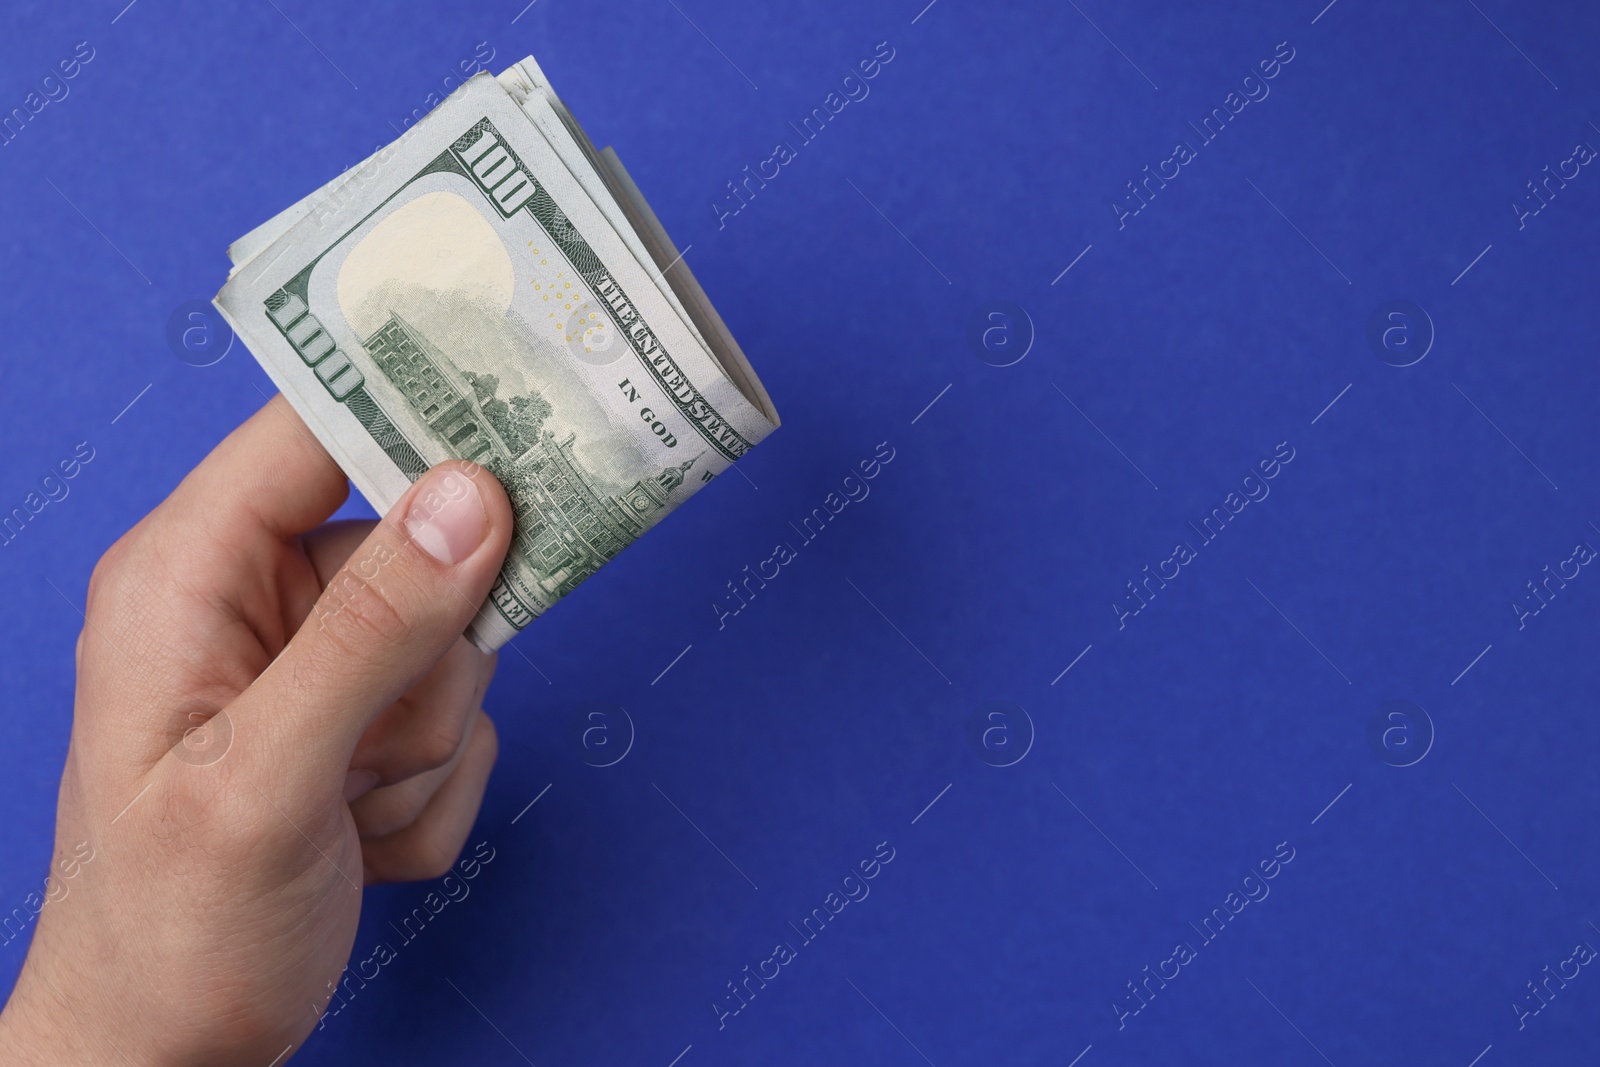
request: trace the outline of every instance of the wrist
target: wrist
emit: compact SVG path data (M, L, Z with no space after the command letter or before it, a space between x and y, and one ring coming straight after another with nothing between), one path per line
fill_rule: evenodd
M21 1067L58 1067L65 1064L115 1063L147 1067L164 1067L171 1062L153 1053L137 1034L120 1027L112 1036L112 1015L67 999L74 984L44 975L31 953L0 1016L0 1062Z
M73 1020L64 1012L61 1000L32 977L26 963L9 999L0 1015L0 1059L24 1067L37 1067L65 1063L88 1062L93 1053L84 1044Z
M78 959L40 953L37 938L9 999L0 1011L0 1067L64 1067L68 1065L118 1064L122 1067L205 1067L221 1063L268 1061L287 1038L267 1035L276 1028L271 1022L221 1012L211 1013L199 1004L191 1024L139 998L151 988L100 984L74 970Z

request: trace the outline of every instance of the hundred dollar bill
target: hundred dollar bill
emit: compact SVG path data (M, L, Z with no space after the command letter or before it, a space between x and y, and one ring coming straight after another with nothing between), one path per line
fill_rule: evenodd
M777 413L748 363L612 152L596 153L530 59L497 79L477 75L367 166L352 170L234 244L235 269L216 301L219 310L363 494L385 511L433 464L455 457L480 462L506 486L516 514L516 533L502 575L467 632L485 651L498 648L777 427Z

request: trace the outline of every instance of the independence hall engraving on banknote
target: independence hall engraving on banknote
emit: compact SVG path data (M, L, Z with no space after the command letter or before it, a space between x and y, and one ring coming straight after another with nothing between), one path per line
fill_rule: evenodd
M641 479L623 494L600 491L574 455L575 434L559 442L549 430L536 432L531 441L506 437L487 414L477 391L441 353L398 315L394 314L364 344L375 364L438 438L457 455L483 465L516 492L518 533L514 552L535 572L532 577L547 602L562 597L611 559L654 522L695 461L667 467L653 477Z

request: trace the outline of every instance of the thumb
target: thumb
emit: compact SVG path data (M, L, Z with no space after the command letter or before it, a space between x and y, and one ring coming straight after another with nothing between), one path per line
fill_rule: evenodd
M269 744L247 747L274 761L275 778L286 773L307 783L341 785L355 746L374 718L427 674L461 636L487 596L506 558L513 527L512 509L504 490L490 473L476 464L454 461L433 468L413 486L332 578L310 614L283 652L235 704L235 729L260 731Z

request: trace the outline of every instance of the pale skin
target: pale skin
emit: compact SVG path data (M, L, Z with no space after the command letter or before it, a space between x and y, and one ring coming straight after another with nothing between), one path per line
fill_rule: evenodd
M461 636L504 562L513 528L510 504L494 477L475 465L451 462L429 472L381 523L325 523L348 496L346 477L280 396L228 437L160 506L111 547L94 570L77 655L77 689L71 738L59 792L52 878L22 973L0 1019L0 1060L8 1064L282 1064L313 1030L352 949L365 884L438 878L454 864L475 821L497 750L495 731L481 704L496 664Z

